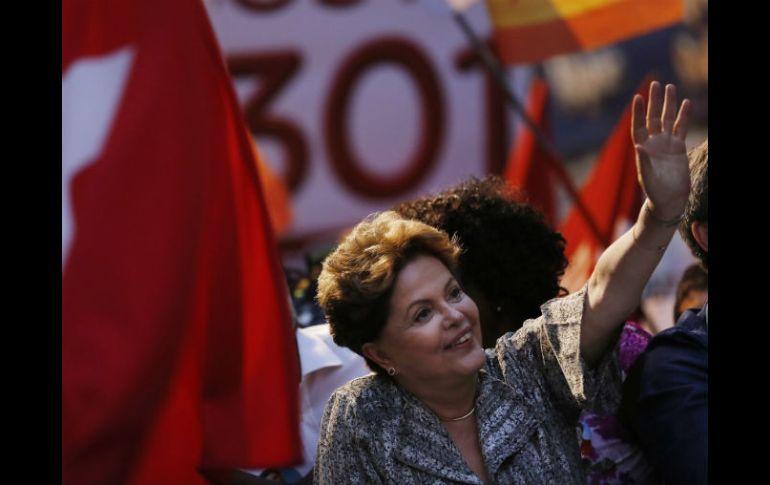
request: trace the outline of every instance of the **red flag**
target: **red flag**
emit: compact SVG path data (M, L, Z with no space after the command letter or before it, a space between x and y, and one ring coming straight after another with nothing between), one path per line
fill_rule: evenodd
M525 1L508 0L486 0L497 46L504 63L527 63L540 62L552 56L579 50L588 50L675 24L683 19L683 2L679 0L532 0Z
M538 144L533 133L526 125L522 125L521 133L513 147L506 167L504 176L510 185L516 187L524 193L530 203L541 211L549 223L555 226L556 210L556 203L554 187L555 177L552 167L554 163L562 163L558 160L552 160L550 155ZM545 132L547 132L546 113L548 90L546 82L540 78L535 78L531 87L527 110L531 120Z
M297 390L299 371L284 281L259 183L256 162L233 89L203 6L199 1L106 1L65 0L62 6L62 446L63 484L155 483L204 484L197 469L282 466L300 462Z
M631 105L629 104L604 146L587 182L581 190L581 199L592 217L601 235L601 240L594 235L580 212L573 207L559 229L567 242L565 253L570 263L560 284L571 292L578 290L587 280L603 250L622 232L626 230L636 219L643 200L643 194L637 180L634 146L630 135L631 117ZM649 82L645 82L638 92L645 97L648 90Z

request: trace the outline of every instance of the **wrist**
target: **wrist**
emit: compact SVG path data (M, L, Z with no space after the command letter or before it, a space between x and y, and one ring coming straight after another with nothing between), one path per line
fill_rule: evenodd
M676 207L664 210L660 207L656 207L649 199L645 199L643 206L643 210L653 224L663 227L677 227L684 217L684 206L678 203Z
M632 239L635 245L645 250L655 252L659 254L663 254L668 246L668 241L663 244L658 243L650 245L642 243L640 243L639 237L637 234L637 226L635 223L631 230Z

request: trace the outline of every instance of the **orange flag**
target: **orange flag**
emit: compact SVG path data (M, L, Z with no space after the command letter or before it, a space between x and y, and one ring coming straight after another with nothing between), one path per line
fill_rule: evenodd
M675 24L683 19L683 0L486 0L495 39L503 63L535 63L555 55L582 50L588 50Z
M272 227L277 237L279 237L287 232L293 221L293 213L289 189L281 177L274 173L260 152L256 144L252 142L252 145L258 169L265 201Z

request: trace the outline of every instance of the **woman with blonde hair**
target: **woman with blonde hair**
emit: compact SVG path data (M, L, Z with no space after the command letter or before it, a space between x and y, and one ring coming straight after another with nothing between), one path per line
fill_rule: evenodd
M685 142L688 103L685 99L677 115L675 87L652 83L646 118L642 97L635 97L632 133L636 146L639 180L648 197L635 225L604 252L586 286L576 293L545 303L540 317L526 321L519 331L501 336L493 349L483 350L477 304L465 294L455 271L461 248L443 232L391 212L371 216L358 225L326 260L319 281L318 299L331 326L335 342L363 356L376 374L354 380L337 390L327 404L321 428L314 479L319 484L526 483L584 484L575 426L582 408L605 414L614 410L619 401L620 377L613 347L625 317L637 306L643 288L671 238L685 206L690 188Z

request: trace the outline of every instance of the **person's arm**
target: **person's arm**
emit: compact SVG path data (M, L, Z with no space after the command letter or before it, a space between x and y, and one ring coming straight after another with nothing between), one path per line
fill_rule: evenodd
M676 93L673 84L665 88L665 101L662 86L654 81L650 88L649 106L644 116L644 99L638 95L633 100L632 138L636 148L638 178L647 198L634 226L603 252L589 280L586 304L583 314L580 348L583 359L590 364L596 363L602 355L616 330L639 303L643 289L677 228L678 218L683 214L690 189L689 168L685 142L687 128L689 100L683 101L677 117Z

